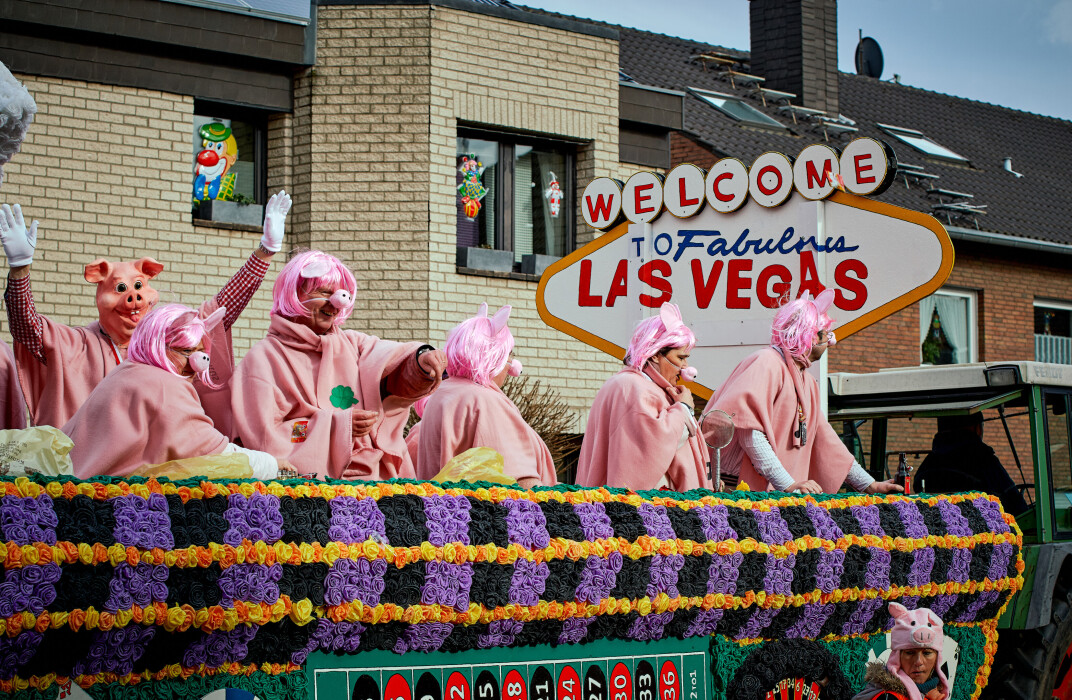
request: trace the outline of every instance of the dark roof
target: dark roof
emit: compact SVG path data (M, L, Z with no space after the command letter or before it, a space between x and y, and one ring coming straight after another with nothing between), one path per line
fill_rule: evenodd
M928 187L975 195L972 204L987 205L986 215L953 217L950 222L942 211L933 213L943 224L1062 244L1072 244L1072 122L842 72L839 82L839 113L854 121L860 132L831 138L830 144L838 148L857 136L872 136L892 145L899 162L923 166L924 171L941 176L930 184L908 181L902 176L878 199L929 214L942 199L926 192ZM794 156L811 143L824 142L823 132L804 119L798 126L775 106L766 107L746 88L735 88L713 68L707 70L692 56L714 50L745 57L748 53L654 33L619 27L620 41L619 69L640 83L675 90L697 87L737 96L790 128L784 132L742 125L691 94L685 98L684 129L718 154L738 157L747 165L764 151L775 150ZM969 159L968 165L929 157L878 129L877 122L921 131L933 140ZM1013 169L1025 175L1020 179L1003 169L1004 157L1011 157Z

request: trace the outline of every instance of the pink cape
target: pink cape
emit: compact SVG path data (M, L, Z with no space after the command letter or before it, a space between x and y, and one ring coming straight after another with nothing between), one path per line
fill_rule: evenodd
M637 369L625 367L608 380L597 394L590 412L578 463L576 484L586 486L608 486L644 490L656 488L662 478L666 476L672 488L678 491L712 487L707 475L708 450L698 430L679 450L677 446L687 421L687 415L680 409L672 408L673 404L665 391Z
M482 386L468 379L448 377L428 401L420 425L417 473L419 479L432 479L450 459L473 447L489 447L504 456L504 473L514 479L535 478L543 485L551 486L557 484L555 465L547 446L535 431L525 422L516 406L499 388Z
M68 327L39 314L42 326L42 338L45 363L40 362L23 344L16 343L14 348L19 376L34 425L62 426L70 420L102 380L119 366L110 340L103 333L97 320L83 327ZM226 384L234 370L230 331L224 331L221 324L209 335L211 368L219 383ZM205 410L224 434L230 434L228 387L212 391L195 379L194 385L203 398ZM218 302L213 298L200 305L199 314L203 319L218 308Z
M221 453L228 443L227 437L215 429L210 418L205 414L193 385L189 380L156 367L127 360L123 362L101 382L62 430L73 440L74 447L71 453L75 476L83 479L98 475L125 476L144 464L158 464L169 460Z
M410 428L405 438L406 442L407 450L409 454L411 462L415 467L418 463L418 455L420 428L420 420Z
M301 472L329 477L380 480L415 476L403 435L412 402L434 390L441 379L413 378L414 357L420 343L397 343L349 330L334 329L322 337L306 326L272 314L268 335L251 348L238 367L231 385L233 419L237 435L244 447L261 450L290 461ZM379 411L380 417L370 433L355 442L352 436L352 410ZM345 408L336 407L350 397L358 401ZM385 388L386 398L381 398L381 386Z
M27 411L17 372L16 362L10 346L0 340L0 422L0 429L21 429L26 427Z
M710 405L731 414L735 426L734 441L738 441L747 431L756 430L764 433L782 464L794 481L809 479L816 481L826 493L835 493L841 488L854 460L822 413L819 387L814 377L802 371L802 404L806 415L807 441L802 447L794 437L798 422L798 401L791 371L778 350L769 347L752 354L740 363L711 399ZM746 482L752 490L767 490L770 486L767 480L756 472L748 456L741 450L740 480Z

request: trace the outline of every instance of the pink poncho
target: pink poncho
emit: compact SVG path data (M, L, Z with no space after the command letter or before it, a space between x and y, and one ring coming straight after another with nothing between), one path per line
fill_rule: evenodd
M707 475L708 450L698 430L680 449L678 445L688 420L686 412L674 406L666 391L639 370L627 366L608 380L597 394L591 410L580 454L576 481L578 485L623 487L639 490L655 489L664 475L673 490L684 491L696 488L712 488Z
M15 358L10 347L0 340L0 422L0 429L21 429L26 427L27 409L18 378Z
M731 414L735 426L734 441L739 440L747 431L758 430L766 436L777 456L794 481L809 479L816 481L826 493L835 493L841 488L854 460L822 413L819 388L815 379L790 360L786 362L778 350L768 347L751 355L740 363L711 399L710 405ZM767 480L756 472L748 456L742 452L740 480L746 482L752 490L767 490L770 486ZM798 420L798 394L806 418L807 440L803 446L796 436ZM797 372L798 383L795 387L793 372Z
M535 478L543 485L551 486L557 484L555 466L548 448L536 432L525 422L516 406L499 388L480 385L468 379L454 377L445 380L427 404L420 425L417 473L419 479L432 479L450 459L473 447L489 447L504 456L504 473L514 479Z
M205 414L192 383L185 378L153 366L127 360L104 378L62 430L75 442L71 455L75 476L83 479L98 475L125 476L144 464L158 464L174 459L194 457L221 453L229 442L226 436L214 428L212 420Z
M244 447L261 450L290 461L301 472L329 477L380 480L415 476L403 435L412 402L435 389L441 379L434 380L416 372L413 359L420 343L396 343L354 331L334 328L327 335L318 335L310 328L277 315L272 315L268 334L247 353L237 369L231 386L233 419L238 438ZM370 434L355 440L352 436L352 410L378 411L380 415ZM386 388L387 398L381 398L381 385Z

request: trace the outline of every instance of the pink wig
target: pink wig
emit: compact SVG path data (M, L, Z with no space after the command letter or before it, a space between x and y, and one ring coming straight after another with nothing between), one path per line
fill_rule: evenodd
M625 364L639 370L649 359L665 349L676 348L691 348L695 346L696 340L694 333L682 320L679 308L673 303L663 303L659 315L641 321L636 327L625 356Z
M505 305L490 319L487 315L487 304L482 302L477 316L462 322L449 333L444 349L448 363L448 376L466 378L478 384L489 387L494 386L493 377L500 373L507 364L515 343L514 339L507 325L511 308Z
M834 298L834 291L829 289L823 291L813 300L808 292L796 299L786 303L779 308L772 323L771 345L780 348L791 356L800 359L807 359L815 342L817 332L821 330L829 330L834 321L827 316L826 312Z
M285 266L277 277L273 287L273 303L271 314L279 315L289 318L298 318L311 316L309 310L298 298L298 291L308 294L322 287L347 290L351 299L356 298L356 281L351 271L335 256L316 250L309 250L295 255ZM352 306L341 309L333 321L336 326L344 324L352 311Z
M208 331L221 321L226 310L222 307L205 319L200 318L195 310L181 304L167 304L154 307L134 329L128 348L128 360L153 366L180 376L167 354L169 348L192 348L203 340L208 350ZM196 374L203 383L211 388L220 388L211 379L208 368Z

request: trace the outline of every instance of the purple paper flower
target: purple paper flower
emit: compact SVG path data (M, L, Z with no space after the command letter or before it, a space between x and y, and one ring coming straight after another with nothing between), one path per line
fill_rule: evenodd
M947 594L937 596L932 604L930 605L930 609L940 618L944 618L949 609L954 605L958 597L956 594Z
M585 539L589 541L614 537L614 529L602 503L577 503L572 506L578 516Z
M562 629L558 641L559 644L575 644L581 642L586 638L588 626L593 618L567 618L563 623Z
M343 542L350 544L364 542L371 538L380 542L387 542L384 513L378 508L374 499L345 496L338 496L330 499L331 519L328 534L332 541Z
M122 628L95 632L86 657L76 662L73 671L74 675L96 674L108 671L122 676L133 672L134 665L144 652L146 647L155 634L157 628L152 626L130 625Z
M768 554L766 573L764 579L764 588L768 594L792 595L792 583L794 577L795 555L790 554L781 560L772 554Z
M970 549L953 549L952 560L947 575L948 580L953 582L964 583L968 581L972 552Z
M881 526L880 513L878 506L874 505L866 506L853 506L849 509L856 518L860 525L864 535L871 535L882 537L885 533Z
M14 677L20 667L30 662L37 650L43 637L41 633L31 630L22 632L13 638L4 635L0 636L0 680L8 680Z
M233 565L223 570L218 579L218 584L225 604L233 604L234 601L273 604L279 600L279 588L278 583L282 577L282 566L277 563L270 566L259 564L242 564Z
M856 634L862 634L867 625L875 613L886 605L884 600L880 598L875 598L871 599L861 599L843 627L842 634L846 636Z
M958 617L956 621L965 622L973 622L984 607L993 603L998 599L999 592L995 591L988 591L980 594L978 598L969 605L967 610Z
M424 498L424 510L426 517L426 525L429 531L428 540L432 545L443 546L449 543L459 542L465 545L470 545L468 531L470 516L471 504L465 496L433 495Z
M734 636L734 640L747 639L759 637L760 633L768 626L781 609L773 608L753 608L753 614Z
M753 512L760 534L761 540L769 544L783 544L794 539L785 521L781 516L779 508L775 506L766 512L758 510Z
M534 562L519 558L515 563L510 587L509 598L510 603L526 606L537 605L546 588L546 582L550 573L548 565L543 562Z
M283 522L279 498L273 495L255 492L248 498L239 493L233 493L228 496L228 507L224 515L230 526L224 536L224 543L234 546L240 545L245 538L253 542L263 541L267 544L273 544L283 537Z
M802 613L796 622L787 629L785 637L814 639L818 637L828 618L834 613L835 604L825 604L816 603L803 605Z
M343 621L337 622L325 618L321 619L313 635L322 651L329 653L353 653L357 651L360 645L361 635L365 632L366 628L363 624L356 622Z
M737 540L738 536L736 532L729 524L727 507L723 505L715 506L702 506L692 510L700 518L704 533L708 541Z
M679 595L677 585L679 574L684 565L684 555L667 555L653 554L650 559L650 580L646 592L649 597L653 597L661 593L666 593L673 598Z
M524 625L521 621L510 619L491 621L488 626L488 632L478 636L478 647L484 649L498 647L505 647L513 644L515 636L521 632Z
M219 630L209 633L205 633L188 647L183 655L183 665L195 668L202 664L209 668L215 668L236 661L243 661L248 654L248 645L258 631L259 627L242 624L228 631Z
M736 584L740 567L743 561L744 555L740 552L734 552L724 556L716 554L712 556L709 571L709 579L707 587L707 593L723 594L732 595L736 593Z
M1002 516L999 503L995 502L983 497L979 497L972 501L973 504L985 520L987 525L987 529L992 532L1001 534L1010 532L1008 525Z
M805 507L808 516L815 527L818 537L827 540L837 540L844 536L843 532L837 525L826 509L814 504L808 503Z
M914 610L918 608L920 596L902 596L901 600L901 604L909 610Z
M623 558L620 552L615 551L610 553L606 559L595 555L587 557L585 567L581 574L580 581L577 587L575 596L577 601L592 604L599 604L604 598L608 597L615 586L617 573L621 570Z
M429 652L438 650L453 630L454 626L448 623L429 622L427 623L419 623L410 625L399 637L394 647L396 653L401 654L411 651Z
M967 519L959 507L950 502L943 500L939 500L937 506L950 534L957 536L970 536L974 533Z
M55 584L60 580L61 570L59 564L54 564L30 565L17 569L8 570L4 581L0 583L0 617L7 617L20 612L27 611L36 616L56 600Z
M840 583L845 567L845 550L835 549L830 551L820 551L816 574L816 588L825 593L830 593L840 587Z
M662 639L665 626L672 621L674 612L665 612L663 613L651 613L647 615L641 615L634 621L627 633L630 638L643 641L652 641Z
M316 636L311 634L304 646L292 652L290 659L291 663L298 664L304 664L309 654L316 650L319 646L319 642Z
M882 548L875 547L870 548L871 556L865 574L865 584L867 588L884 589L890 587L890 578L892 558L892 553Z
M506 499L501 503L507 509L506 521L508 534L510 542L529 549L544 548L549 545L550 540L547 528L546 518L541 508L534 502L522 499Z
M913 562L907 578L909 586L921 586L927 584L930 580L931 573L935 562L935 550L931 548L918 549L913 552Z
M169 570L166 565L155 565L140 563L134 567L124 561L117 564L109 584L110 594L104 607L106 611L114 613L121 610L129 610L134 604L145 608L155 602L166 602L168 597L167 583Z
M470 602L470 588L472 584L473 572L473 567L471 563L456 564L443 561L432 560L426 563L426 575L424 584L421 590L421 602L426 605L438 604L451 607L459 611L468 610Z
M357 601L373 606L379 604L385 588L385 577L388 565L387 560L379 559L371 561L363 558L354 560L340 558L333 563L324 581L324 600L327 605L336 605Z
M26 498L15 496L0 496L0 529L5 540L20 545L31 545L37 542L53 545L57 542L55 529L58 525L58 519L53 506L53 499L43 492L36 498Z
M689 625L685 634L686 637L702 636L709 636L715 634L717 627L723 616L724 610L720 608L715 608L706 610L700 609Z
M923 517L914 501L903 499L898 499L893 501L893 505L898 512L905 527L907 537L912 538L924 538L928 536L929 532L927 528Z
M987 576L991 581L995 581L1008 577L1008 569L1009 563L1013 556L1014 550L1014 545L1007 542L1002 542L994 545Z
M643 503L638 506L638 511L649 536L663 540L673 540L677 537L667 514L666 507L661 505L656 506L650 503Z
M114 508L115 524L115 538L118 543L143 549L159 548L169 550L174 548L174 539L172 533L167 499L162 493L151 493L147 499L133 494L118 496L111 499Z

